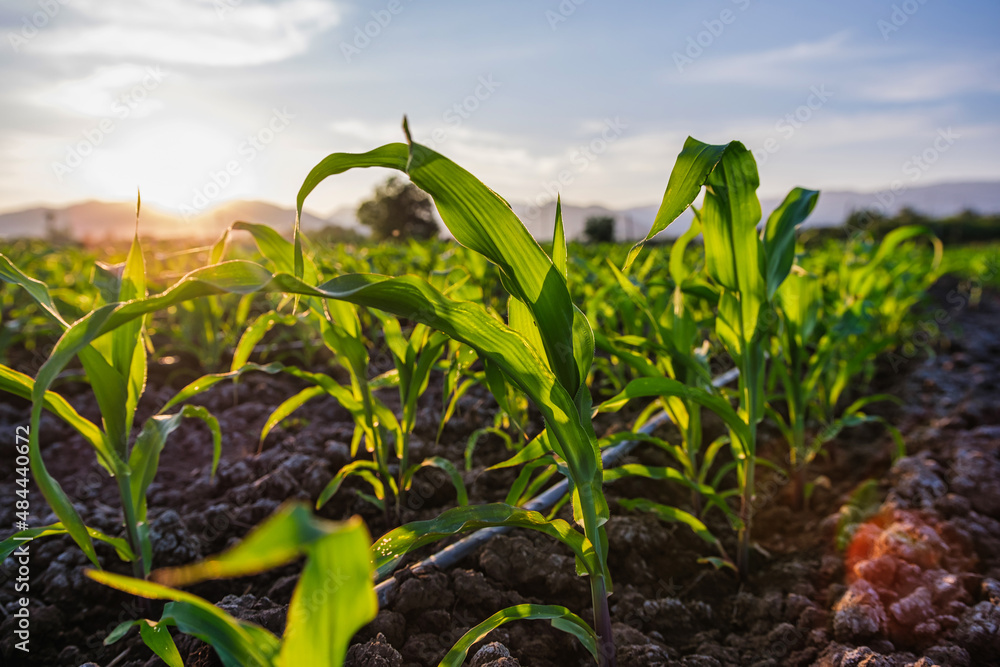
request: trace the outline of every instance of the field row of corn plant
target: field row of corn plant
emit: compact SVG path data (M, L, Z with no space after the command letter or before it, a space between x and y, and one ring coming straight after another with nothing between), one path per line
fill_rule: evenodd
M30 401L30 474L60 522L23 531L0 544L2 558L26 540L67 533L93 564L92 579L122 591L168 602L159 618L129 620L106 639L114 643L137 625L145 643L170 666L183 664L169 629L204 639L227 665L341 665L351 638L378 610L373 586L406 554L430 543L483 527L508 526L540 531L573 551L578 574L590 583L594 623L584 622L578 609L528 604L498 610L456 643L441 665L462 665L471 646L500 624L517 619L541 619L576 637L601 665L615 665L609 602L615 573L608 568L606 483L638 476L682 487L690 502L677 508L640 498L621 500L621 506L689 527L705 541L705 567L725 568L741 578L750 574L756 479L763 465L793 479L796 503L809 502L809 463L844 430L882 418L865 410L892 397L865 392L879 356L908 340L908 312L938 275L942 246L925 228L899 228L876 246L862 237L806 255L795 234L815 206L819 193L796 187L762 225L755 159L742 144L709 145L689 138L674 164L657 216L645 240L632 247L567 245L558 207L551 246L540 247L503 199L451 160L410 139L361 154L332 153L308 173L296 200L298 212L324 179L352 169L379 167L399 171L431 196L456 243L331 247L314 244L296 227L291 241L265 226L239 220L210 248L144 249L138 232L118 264L95 262L82 251L23 242L0 257L2 330L0 388ZM261 442L312 398L330 396L353 418L352 461L334 474L315 504L320 508L338 493L355 492L396 527L373 540L361 519L323 520L302 504L288 503L228 552L188 566L159 569L153 560L146 495L170 438L186 418L207 424L216 466L227 440L214 415L194 401L202 392L250 373L293 375L304 389L275 406L259 436ZM50 412L77 430L119 490L122 528L112 536L87 527L61 484L46 469L42 411ZM236 618L181 588L206 579L240 577L304 557L283 637ZM469 438L465 461L412 457L411 438L432 376L443 383L438 438L469 388L482 386L496 399L497 413ZM481 437L501 437L512 456L495 467L519 469L504 503L470 505L462 473ZM445 472L455 488L456 505L430 520L398 525L415 478L429 467ZM664 450L672 465L654 467L631 463L604 469L600 452L628 439ZM135 412L153 367L178 389L155 415L136 425ZM100 421L87 420L58 389L68 374L86 380L100 410ZM548 516L522 507L560 478L568 480L567 495ZM762 458L758 445L762 423L779 432L786 443L782 457ZM669 246L652 241L690 207L695 211L691 227ZM599 435L593 423L628 406L629 429ZM640 431L660 411L676 425L676 435L661 437ZM704 520L709 512L720 512L737 539L711 533ZM97 541L109 543L132 573L97 558ZM718 389L712 376L735 366L738 385ZM726 429L711 439L703 431L705 413L713 413ZM18 370L13 354L38 361L29 374Z

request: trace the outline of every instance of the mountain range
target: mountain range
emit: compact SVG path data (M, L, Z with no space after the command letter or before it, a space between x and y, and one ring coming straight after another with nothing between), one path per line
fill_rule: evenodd
M826 191L821 194L816 208L805 224L806 228L841 225L851 211L878 208L891 216L906 206L931 217L945 217L969 209L985 214L1000 213L1000 181L946 183L906 188L894 192ZM135 207L131 203L86 201L62 207L35 207L0 214L0 238L40 237L57 230L83 241L128 238L135 226ZM268 224L283 233L290 233L294 222L294 211L261 201L235 201L226 203L189 220L163 212L149 205L143 205L139 228L141 236L163 238L192 238L206 241L216 238L232 222L239 220ZM611 216L615 221L616 239L625 241L640 238L650 229L659 203L619 210L600 206L561 205L567 238L581 239L588 217ZM541 206L512 202L511 206L534 236L540 240L551 240L555 209L553 200ZM357 222L354 206L345 206L324 215L304 212L301 223L306 233L334 225L367 234L367 229ZM669 237L681 234L690 224L691 214L688 210L662 234ZM761 203L764 218L782 203L779 198L762 198Z

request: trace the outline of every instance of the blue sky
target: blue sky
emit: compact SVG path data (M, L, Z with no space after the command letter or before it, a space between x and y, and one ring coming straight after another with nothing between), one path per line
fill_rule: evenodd
M503 1L176 0L15 0L0 7L0 49L0 210L97 198L129 200L141 186L144 201L168 210L203 209L229 199L259 199L291 207L304 175L322 156L335 151L363 151L402 138L400 119L407 113L414 137L456 160L510 200L544 202L557 190L572 203L624 207L657 202L686 135L717 143L739 138L758 155L762 196L780 195L795 185L824 189L879 189L901 179L911 184L1000 177L1000 4L993 0L846 0L841 2L737 0L679 3L599 0ZM366 170L327 181L310 199L309 207L321 214L358 201L386 174Z

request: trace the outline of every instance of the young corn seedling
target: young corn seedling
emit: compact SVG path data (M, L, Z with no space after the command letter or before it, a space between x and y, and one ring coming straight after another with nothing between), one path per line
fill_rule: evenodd
M862 410L874 402L897 399L884 393L860 397L845 407L837 408L845 391L861 377L867 381L873 359L896 342L905 315L924 291L937 277L936 269L940 262L940 242L930 236L936 252L929 268L913 252L895 252L902 242L930 234L925 228L909 227L896 230L886 236L875 254L865 253L853 267L840 269L841 283L824 296L824 286L817 277L797 268L778 289L774 303L779 325L772 342L771 386L781 390L774 398L784 400L787 418L770 406L766 409L789 443L788 473L793 482L793 501L800 507L807 500L810 488L805 478L805 468L831 439L845 428L872 422L883 423L897 443L897 457L906 453L900 432L879 416L867 414ZM906 258L892 266L894 256Z
M338 524L317 518L302 504L287 504L247 535L241 543L222 554L191 565L152 572L150 581L99 571L87 571L89 577L114 589L151 599L168 601L159 620L141 619L123 621L103 642L113 645L137 625L144 643L170 667L183 667L181 656L167 628L175 627L182 633L194 636L211 645L225 667L296 667L308 665L341 667L352 636L378 613L369 554L370 537L362 521L357 517ZM235 618L204 599L176 588L206 580L250 576L288 563L305 555L305 566L293 592L283 635L279 638L263 627Z
M355 458L362 442L373 456L372 460L356 459L339 470L317 499L317 508L322 507L340 488L345 480L353 476L363 479L372 487L373 494L358 494L388 514L388 499L394 500L397 518L416 472L425 467L437 467L447 474L455 487L460 504L467 504L467 493L460 475L450 462L440 457L432 457L410 465L410 439L416 424L418 400L426 388L430 373L443 350L447 337L419 323L406 339L395 316L377 314L396 369L369 380L369 355L364 338L359 310L354 304L340 302L329 303L313 298L305 298L308 320L320 329L324 342L351 380L347 387L328 374L306 372L292 366L282 369L312 385L277 406L265 423L260 438L262 444L271 430L309 400L320 395L330 395L352 414L356 426L351 451ZM247 363L253 348L274 324L294 325L297 317L273 311L261 316L247 329L236 348L231 372L237 373L244 368L256 367ZM278 268L291 269L294 261L294 246L266 227L238 222L233 228L251 232L264 256ZM375 390L394 387L398 388L402 413L400 418L374 394ZM304 261L305 271L318 282L320 273L309 256Z
M67 349L79 328L70 325L57 309L47 286L22 272L0 254L0 280L23 287L55 322L65 331L35 379L4 366L0 366L0 389L32 401L29 447L31 473L51 508L60 520L57 524L22 531L0 544L0 555L5 557L23 540L68 532L92 562L99 566L93 542L94 538L112 544L122 558L131 561L136 577L150 572L152 553L147 516L146 492L155 475L162 450L170 433L187 417L200 418L210 429L213 442L213 475L221 453L221 433L216 419L204 408L186 405L174 414L157 414L147 420L133 443L130 438L136 407L145 388L147 351L142 317L135 318L88 338L86 343ZM40 448L40 419L43 408L54 413L79 432L94 449L99 463L117 482L124 519L125 540L111 538L85 525L58 481L48 473ZM125 264L115 267L100 267L96 281L108 303L91 312L114 309L121 302L141 303L146 301L146 279L142 248L136 232ZM63 368L76 357L82 365L101 412L103 429L79 415L64 398L49 389Z
M711 146L689 137L675 165L664 199L648 235L629 252L626 268L634 261L644 243L667 227L693 202L704 186L704 203L696 217L701 221L706 261L705 272L719 293L715 332L740 372L736 420L728 403L698 387L687 386L671 378L642 378L635 380L617 397L605 403L606 409L615 409L631 398L655 396L683 396L715 411L730 429L730 441L740 494L738 568L742 577L748 574L755 477L757 425L763 416L765 368L766 328L760 325L761 313L791 269L794 258L794 230L813 209L818 193L796 187L768 220L762 234L756 230L762 214L756 192L759 182L754 156L739 142Z

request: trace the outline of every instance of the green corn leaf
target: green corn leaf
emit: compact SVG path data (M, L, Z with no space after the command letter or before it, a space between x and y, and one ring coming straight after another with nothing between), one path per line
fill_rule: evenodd
M701 212L706 259L706 269L711 278L725 290L720 301L717 329L733 356L740 357L746 352L744 348L756 333L758 317L766 297L766 287L762 270L762 244L755 230L761 216L760 205L756 195L759 180L755 163L751 153L738 142L732 142L727 148L715 171L711 173L706 181L705 202ZM738 345L733 347L733 333Z
M690 268L685 265L685 252L691 241L701 233L702 229L700 217L696 215L687 231L678 238L671 247L669 259L669 273L675 284L679 286L685 282L692 272Z
M141 336L143 322L141 318L122 325L111 333L111 364L115 371L126 381L126 403L124 413L125 417L123 430L126 435L130 432L135 409L145 387L146 375L146 351ZM136 223L136 230L125 262L121 269L121 277L116 301L125 302L146 298L146 279L143 252L138 235L139 202L137 200Z
M369 539L367 531L358 517L340 524L317 519L302 504L289 504L280 509L262 525L252 531L243 542L221 555L190 566L154 571L153 580L174 585L186 585L207 579L244 576L282 565L304 554L308 559L290 604L285 635L280 641L262 628L236 620L200 598L160 583L148 582L106 573L87 572L91 578L123 591L156 599L175 600L165 607L161 623L174 624L183 632L200 638L213 646L225 665L242 666L252 664L291 667L299 665L342 665L351 636L376 615L377 606L368 551Z
M305 548L332 532L342 529L340 525L314 517L305 504L292 502L284 505L265 521L254 529L236 546L221 554L191 565L156 570L150 575L153 581L169 587L187 586L210 579L231 578L251 575L283 565L301 556Z
M386 576L402 556L422 546L456 534L493 526L510 526L536 530L555 538L570 547L591 574L600 571L592 545L583 535L572 528L566 521L559 519L549 521L539 513L499 503L452 508L445 511L432 520L412 522L391 531L375 542L370 550L379 578Z
M281 403L275 409L268 417L263 426L259 438L259 445L262 447L265 440L272 430L295 411L310 400L328 393L324 387L320 386L315 386L311 387L307 387Z
M552 605L521 604L501 610L463 635L441 661L438 667L462 667L471 648L495 629L508 622L518 620L550 620L553 627L573 635L577 638L594 658L598 659L598 637L587 623L564 607Z
M287 625L277 665L281 667L298 667L304 665L327 665L341 667L353 635L375 617L378 609L368 552L371 541L368 532L360 518L355 517L329 533L308 548L308 559L289 606ZM318 596L325 591L325 602Z
M20 546L38 538L54 535L62 535L68 532L60 521L46 526L31 528L17 532L0 543L0 562L6 559ZM93 528L85 527L91 538L104 542L115 548L117 554L123 561L128 562L135 560L134 554L126 541L121 538L111 537Z
M630 249L624 267L625 271L632 264L642 247L647 241L661 232L690 206L701 191L701 187L722 158L729 145L708 145L688 137L681 152L678 156L670 176L667 187L651 228L646 237Z
M681 523L690 527L697 536L707 543L713 546L719 546L719 541L708 529L705 524L691 514L680 509L643 499L619 499L619 504L629 510L634 510L652 513L659 519L666 522Z
M120 461L114 451L108 446L100 429L92 422L83 417L57 392L47 391L44 397L44 408L59 417L76 430L94 447L101 465L110 472L118 468ZM0 390L31 400L35 380L28 376L6 366L0 365Z
M231 371L235 371L247 364L254 348L268 331L278 324L286 326L293 326L298 320L293 316L270 311L259 316L243 333L234 351L231 367Z
M553 451L549 435L547 431L543 431L520 450L511 458L487 468L488 471L497 470L505 468L514 467L535 460L544 455ZM482 432L488 429L481 429Z
M278 272L282 272L300 276L303 280L310 284L314 284L318 279L318 275L315 265L307 256L303 261L302 270L296 273L296 246L285 239L279 233L269 226L247 222L239 221L230 226L232 230L249 232L254 239L261 254L273 263Z
M747 425L725 399L697 387L691 387L670 378L661 377L659 378L639 378L630 382L622 392L598 406L598 412L611 412L619 410L630 400L637 398L667 396L676 396L693 402L711 410L722 419L744 444L750 442L750 434Z
M471 470L473 466L473 457L474 451L480 439L484 436L490 434L495 435L503 440L507 449L511 450L515 449L512 439L503 429L496 427L485 427L476 430L470 435L467 441L464 453L464 461L466 470Z
M544 344L548 362L563 386L573 395L583 379L579 378L570 348L573 313L565 280L505 201L468 172L446 158L419 144L412 142L408 145L390 144L361 155L339 153L326 157L308 175L297 197L297 209L300 213L305 198L325 177L358 167L383 166L405 171L416 185L431 195L445 224L459 243L481 254L499 267L502 281L513 296L523 302L534 313Z
M504 502L509 505L518 506L522 504L518 501L525 495L534 474L537 469L544 466L553 472L556 470L554 457L550 456L545 456L528 463L522 468L514 482L511 486ZM551 474L547 475L544 473L538 477L546 479L551 478Z
M205 408L201 406L185 405L178 413L170 415L155 415L147 420L136 440L129 458L130 479L133 505L137 510L138 520L145 521L146 507L146 492L154 478L158 467L160 455L170 434L179 426L184 418L196 418L202 420L208 427L212 436L213 454L211 473L214 477L221 455L221 430L217 419Z
M149 648L170 667L184 667L181 656L167 628L167 624L153 622L143 619L139 624L141 638L145 644Z
M213 647L224 667L276 667L279 642L278 638L262 627L234 618L200 598L193 602L164 594L160 599L172 599L176 601L165 604L160 623L175 625L182 633L194 636Z
M450 461L442 457L435 456L426 458L422 462L411 467L404 475L402 488L408 491L411 487L414 474L420 469L426 467L432 467L440 469L447 474L455 489L457 494L457 501L459 506L464 506L468 505L468 496L466 488L461 475Z
M162 413L206 391L213 386L223 381L237 379L245 373L255 371L273 374L280 372L285 368L281 363L262 365L251 363L243 366L233 371L205 375L186 385L161 408L159 413Z
M568 254L567 245L563 221L561 211L561 197L557 195L553 240L552 261L557 270L563 275L564 279L568 279Z
M766 268L765 279L767 287L767 300L772 298L791 269L795 253L795 228L804 221L815 207L819 196L819 191L794 188L786 197L782 203L769 217L764 230L764 248Z
M369 471L379 472L378 464L372 461L362 460L355 460L341 467L334 477L321 492L316 504L316 509L320 509L339 489L348 476L355 475L360 475L364 472ZM372 480L371 476L366 479Z
M48 287L42 282L26 275L5 256L0 253L0 280L22 287L46 313L64 328L70 326L60 313L52 298Z

